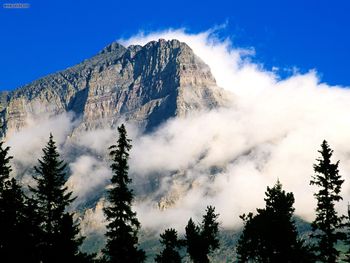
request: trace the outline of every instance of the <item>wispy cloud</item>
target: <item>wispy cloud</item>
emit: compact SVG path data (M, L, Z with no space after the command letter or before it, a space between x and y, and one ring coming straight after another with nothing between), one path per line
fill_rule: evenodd
M183 29L171 30L138 35L121 41L124 45L138 44L143 45L149 41L161 38L168 39L178 39L188 44L200 58L209 65L218 85L235 94L232 108L219 109L179 119L170 120L151 134L143 135L134 127L127 128L133 140L133 148L131 152L130 169L137 195L136 209L144 227L160 228L174 226L181 230L190 216L199 219L207 204L214 205L220 214L220 219L224 227L234 227L241 223L237 216L263 205L264 192L267 185L273 185L278 177L286 190L294 192L296 200L296 213L309 220L313 219L315 203L313 195L314 188L309 183L313 171L312 166L318 156L317 150L323 139L327 139L335 151L334 161L340 159L341 173L346 181L343 188L344 202L340 204L339 209L344 211L350 196L350 146L350 116L349 112L350 90L321 83L316 71L312 70L305 74L296 73L286 79L280 80L277 70L268 71L260 64L253 63L254 49L239 49L228 39L218 39L212 30L196 34L189 34ZM90 197L95 189L104 188L110 176L108 169L107 147L115 141L116 132L108 129L95 131L83 134L72 144L69 135L74 126L69 115L64 115L40 122L40 130L33 125L10 138L8 142L12 147L12 152L23 165L33 164L40 154L40 149L45 143L49 131L53 131L59 142L64 155L70 158L71 177L69 183L82 202ZM90 209L88 217L90 222L94 218L101 219L101 208L98 216L93 217ZM70 154L85 149L80 156Z

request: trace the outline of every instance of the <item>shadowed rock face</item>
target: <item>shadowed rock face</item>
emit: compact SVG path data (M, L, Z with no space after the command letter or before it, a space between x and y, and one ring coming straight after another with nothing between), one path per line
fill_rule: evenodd
M105 127L113 127L120 118L136 123L147 131L151 130L164 121L175 116L183 116L193 111L209 109L225 105L228 99L226 92L218 88L208 66L192 52L189 46L176 40L167 41L161 40L151 42L143 46L130 46L126 48L117 43L113 43L103 49L99 54L72 67L37 80L10 93L0 93L0 116L2 127L2 135L9 135L25 126L27 117L52 116L65 112L71 111L82 121L76 130L90 130Z

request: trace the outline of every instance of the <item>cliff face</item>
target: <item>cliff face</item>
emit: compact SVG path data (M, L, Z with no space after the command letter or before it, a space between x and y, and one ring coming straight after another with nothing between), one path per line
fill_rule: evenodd
M227 94L222 89L218 88L208 66L192 52L189 46L176 40L168 41L160 40L151 42L143 46L130 46L126 48L117 43L113 43L106 47L97 55L75 66L42 78L12 92L0 94L0 118L2 126L2 135L9 135L25 126L27 118L41 116L53 116L63 112L73 111L81 121L78 130L89 130L104 127L113 127L120 118L133 122L148 130L152 129L169 118L175 116L183 116L192 111L209 109L225 105L227 101Z

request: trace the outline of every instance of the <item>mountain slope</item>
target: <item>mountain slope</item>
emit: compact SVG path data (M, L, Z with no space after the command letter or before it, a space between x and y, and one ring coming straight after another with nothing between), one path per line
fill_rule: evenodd
M42 115L51 116L70 111L74 112L76 117L82 120L77 130L90 130L102 127L113 127L120 118L133 122L149 131L164 121L174 116L183 116L194 110L203 110L225 105L228 100L228 96L224 90L218 88L208 66L184 43L174 40L170 41L160 40L151 42L143 46L131 46L127 48L117 43L113 43L103 49L99 54L72 67L37 80L8 94L1 94L0 118L2 126L2 136L9 135L25 126L27 118L34 118Z

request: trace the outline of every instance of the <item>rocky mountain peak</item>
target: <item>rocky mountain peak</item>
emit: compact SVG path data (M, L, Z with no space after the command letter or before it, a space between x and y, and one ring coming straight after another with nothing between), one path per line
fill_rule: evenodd
M43 114L51 116L70 111L82 120L77 130L88 130L106 127L112 127L122 118L128 121L133 122L147 130L151 130L167 119L177 116L183 116L197 110L204 110L224 105L227 101L227 93L217 86L208 66L198 57L194 53L188 45L177 40L169 40L160 39L156 41L152 41L143 46L134 45L127 48L115 41L104 48L95 56L75 66L37 80L2 97L0 111L0 118L3 129L1 134L8 135L25 126L27 117L35 117Z
M99 54L104 54L113 52L118 53L124 53L127 49L122 45L117 42L114 42L108 45L99 52Z

